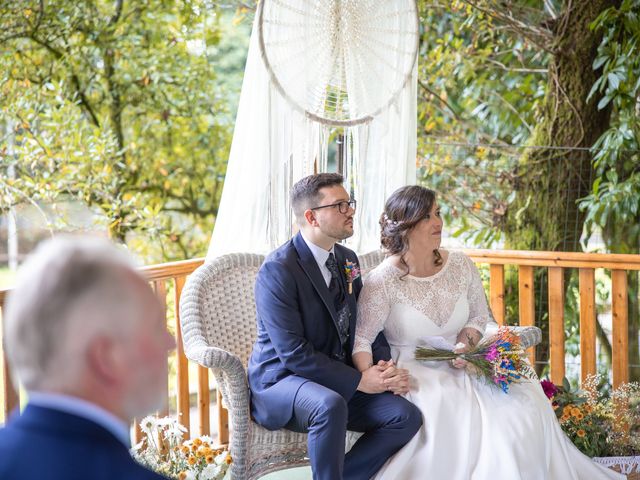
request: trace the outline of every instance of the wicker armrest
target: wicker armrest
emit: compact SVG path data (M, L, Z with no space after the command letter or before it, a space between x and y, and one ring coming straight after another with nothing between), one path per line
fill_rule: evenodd
M249 406L249 396L246 372L239 358L231 353L219 348L203 345L198 345L186 349L185 353L188 358L203 366L212 370L227 406L230 411L240 411L244 416L248 412Z
M512 327L507 327L520 337L522 347L526 349L527 348L532 347L536 345L541 342L542 337L542 333L540 328L533 326L510 326Z
M541 342L542 334L540 328L533 326L508 326L507 328L520 337L522 347L526 349L534 346ZM485 337L489 337L497 332L499 327L497 323L493 322L488 322L485 332Z

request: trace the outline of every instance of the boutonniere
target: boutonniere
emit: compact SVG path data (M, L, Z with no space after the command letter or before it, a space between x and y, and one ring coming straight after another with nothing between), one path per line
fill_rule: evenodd
M360 270L356 263L347 260L344 266L344 270L348 287L348 293L352 295L353 289L353 281L360 277Z

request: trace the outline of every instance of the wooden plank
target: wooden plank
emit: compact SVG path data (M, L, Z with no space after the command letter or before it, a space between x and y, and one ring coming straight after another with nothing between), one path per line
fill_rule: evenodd
M19 394L16 390L13 385L12 377L5 351L3 347L5 343L3 336L4 329L2 327L2 314L4 303L4 295L0 300L0 374L2 377L2 382L0 385L3 391L3 398L2 407L4 422L5 422L11 412L19 406L20 401Z
M204 263L204 258L198 258L196 259L179 261L142 267L139 270L148 281L167 280L183 277L192 273L197 268Z
M565 374L565 342L564 319L564 269L560 267L552 267L548 269L548 293L549 315L550 357L550 379L557 385L561 385Z
M140 424L141 419L135 418L134 418L132 422L134 428L133 429L131 441L133 446L137 444L141 441L142 441L143 436Z
M504 266L500 265L490 264L490 307L496 321L499 325L504 325L505 321L505 304L504 281Z
M18 407L20 402L19 394L14 387L12 381L12 377L7 358L4 352L1 354L2 360L2 386L4 394L3 399L3 405L2 405L5 422L11 412Z
M628 285L627 272L623 270L612 270L612 279L612 344L613 360L612 358L613 387L615 388L629 381L629 357L628 334Z
M162 280L158 280L153 282L152 283L154 292L160 303L163 310L163 314L165 319L167 318L167 296L166 281ZM164 404L164 408L158 412L159 417L164 417L169 416L168 399L169 401L169 394L168 375L165 383L164 390L166 397ZM167 362L169 361L169 357L167 357Z
M522 326L535 326L535 306L534 271L533 266L520 266L518 274L519 282L519 324ZM529 360L532 366L535 365L535 346L527 349Z
M176 344L176 351L177 359L176 363L177 379L177 406L178 420L187 430L186 438L190 438L190 413L188 367L188 361L184 353L179 313L180 296L185 283L186 277L182 276L174 277L175 320Z
M588 375L595 375L596 371L596 357L595 353L596 341L596 321L595 298L595 273L594 269L588 268L580 268L579 274L580 314L580 346L581 368L581 382L584 382Z
M223 405L223 399L219 389L218 388L216 398L216 405L218 416L218 423L219 443L222 445L227 445L229 442L229 424L228 413L227 409Z
M537 266L546 267L583 268L600 268L630 270L640 270L640 255L632 254L612 254L569 252L530 251L502 250L464 249L463 251L474 261L479 263Z
M209 381L209 369L198 365L198 403L199 425L199 435L210 435L210 404Z

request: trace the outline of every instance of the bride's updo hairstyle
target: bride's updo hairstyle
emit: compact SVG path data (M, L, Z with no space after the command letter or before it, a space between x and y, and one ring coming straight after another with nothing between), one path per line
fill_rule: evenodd
M399 255L401 263L407 268L407 275L409 272L409 268L405 261L404 256L409 248L408 233L422 220L430 214L436 199L436 192L416 184L399 188L390 196L386 202L383 213L380 218L379 222L381 229L381 247L390 255ZM442 257L437 249L433 251L435 258L434 263L437 267L443 263Z

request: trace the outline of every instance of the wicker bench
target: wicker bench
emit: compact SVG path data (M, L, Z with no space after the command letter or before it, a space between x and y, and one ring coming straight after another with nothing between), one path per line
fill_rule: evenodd
M256 336L256 325L254 287L256 275L264 259L260 254L227 254L201 266L188 279L183 290L180 305L180 317L185 354L192 361L211 369L229 412L231 434L230 439L230 452L234 460L230 470L232 480L253 480L270 472L309 464L307 456L307 435L284 430L270 431L251 421L249 406L250 397L246 373L247 362ZM364 275L382 261L384 255L377 251L360 256L360 265ZM520 332L526 345L536 345L540 340L540 330L535 327L528 327ZM354 442L352 437L346 443Z

